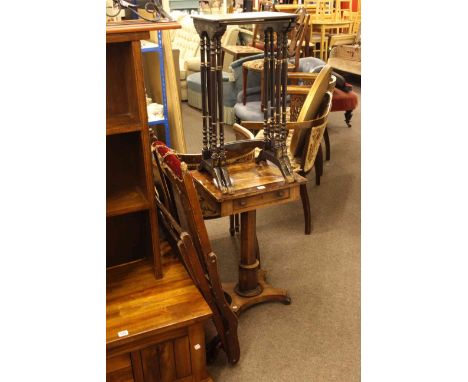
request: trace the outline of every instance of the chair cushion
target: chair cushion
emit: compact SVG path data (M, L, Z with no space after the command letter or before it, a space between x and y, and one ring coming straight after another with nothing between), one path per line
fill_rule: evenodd
M247 68L249 70L259 71L263 71L264 65L264 59L263 58L244 62L242 65L243 68ZM294 68L294 63L290 61L288 61L288 70L293 70Z
M263 121L264 117L261 108L261 101L251 101L253 102L248 102L244 106L242 102L234 104L234 110L236 117L243 121Z
M192 90L201 93L201 74L202 73L198 72L192 74L187 77L187 86ZM223 82L228 82L229 80L229 74L225 72L222 72L223 80Z
M177 155L173 151L173 150L166 146L164 142L158 141L152 142L152 150L156 152L161 161L166 165L177 178L182 179L181 162Z
M358 98L357 94L352 91L347 93L339 89L335 88L333 94L331 111L343 111L354 110L358 103Z
M304 57L306 58L301 58L299 59L299 63L298 70L296 71L308 73L313 71L316 67L323 67L326 63L323 61L317 58L313 57Z
M259 101L261 96L261 87L259 86L254 86L256 87L248 88L246 90L246 100L247 102L254 101ZM236 100L237 103L242 102L244 93L242 89L237 95Z

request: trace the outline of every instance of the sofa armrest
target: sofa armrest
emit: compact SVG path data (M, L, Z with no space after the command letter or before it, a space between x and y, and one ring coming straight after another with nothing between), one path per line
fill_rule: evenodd
M201 59L198 57L191 57L193 58L186 59L184 63L184 67L186 71L194 72L198 72L200 71L200 67Z
M260 99L261 90L260 86L254 86L256 87L247 88L246 91L246 96L248 99L248 101L256 100L258 98L259 101ZM242 102L243 98L243 90L242 90L238 92L236 98L237 102ZM254 96L258 96L259 97L254 97Z

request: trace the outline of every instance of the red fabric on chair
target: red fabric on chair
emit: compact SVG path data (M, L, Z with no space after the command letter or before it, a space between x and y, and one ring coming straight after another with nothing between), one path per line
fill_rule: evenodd
M331 112L338 111L343 111L354 110L357 106L358 102L358 98L357 94L352 91L347 93L339 89L335 88L333 94Z
M177 155L173 151L173 150L166 146L164 142L159 141L155 141L152 145L164 162L176 176L180 179L182 179L181 162Z

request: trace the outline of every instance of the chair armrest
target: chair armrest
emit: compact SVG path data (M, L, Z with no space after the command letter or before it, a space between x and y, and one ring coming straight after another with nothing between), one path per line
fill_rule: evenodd
M199 57L195 57L187 59L186 59L184 63L184 67L186 71L199 72L200 70L200 63L201 61Z
M246 91L246 97L249 98L249 96L259 95L258 96L258 100L260 100L261 89L260 86L254 86L256 87L247 88ZM237 102L242 102L243 98L243 92L242 90L238 92L236 98ZM248 99L248 101L251 101L251 99Z
M287 94L294 95L307 95L310 90L310 86L306 85L291 85L287 86Z
M316 78L318 77L319 73L315 73L297 72L288 72L288 79L300 80L315 81Z
M308 129L312 127L318 126L324 122L324 118L317 118L317 119L300 122L287 122L285 127L289 130L295 130ZM253 130L263 130L263 122L249 121L242 121L242 129L249 131L246 129Z
M236 123L233 125L233 129L235 133L236 137L236 139L254 139L255 137L251 132L242 126Z

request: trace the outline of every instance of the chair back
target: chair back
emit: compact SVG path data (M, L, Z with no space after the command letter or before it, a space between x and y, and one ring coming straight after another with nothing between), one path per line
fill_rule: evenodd
M294 14L298 15L296 19L296 24L291 33L291 38L289 42L288 51L288 58L294 58L295 71L299 64L299 60L301 53L302 48L308 29L310 15L306 11L305 7L299 7Z
M329 65L325 65L319 73L309 90L305 99L298 117L297 118L297 122L302 122L314 119L321 105L325 94L329 88L330 78L331 80L332 67ZM294 131L291 140L290 150L293 156L299 156L304 143L306 131L299 129Z
M326 91L316 117L311 123L311 128L307 131L304 144L301 155L301 169L303 174L307 174L313 168L318 151L319 150L324 133L327 126L328 117L331 109L333 89ZM334 82L332 87L334 88Z
M259 49L264 49L264 44L262 40L263 33L261 33L260 32L258 24L254 24L253 31L253 38L252 36L251 46L256 48ZM272 11L274 10L274 6L273 2L268 0L264 1L260 0L258 6L258 11ZM261 38L259 40L258 37L260 37Z
M217 266L217 257L212 251L198 197L192 177L186 166L163 142L155 141L152 145L153 152L158 165L159 175L165 189L164 194L166 201L170 199L170 203L162 203L158 198L157 203L164 224L174 247L176 246L190 274L214 312L214 322L230 363L237 363L240 354L237 333L237 317L230 307L222 288Z

